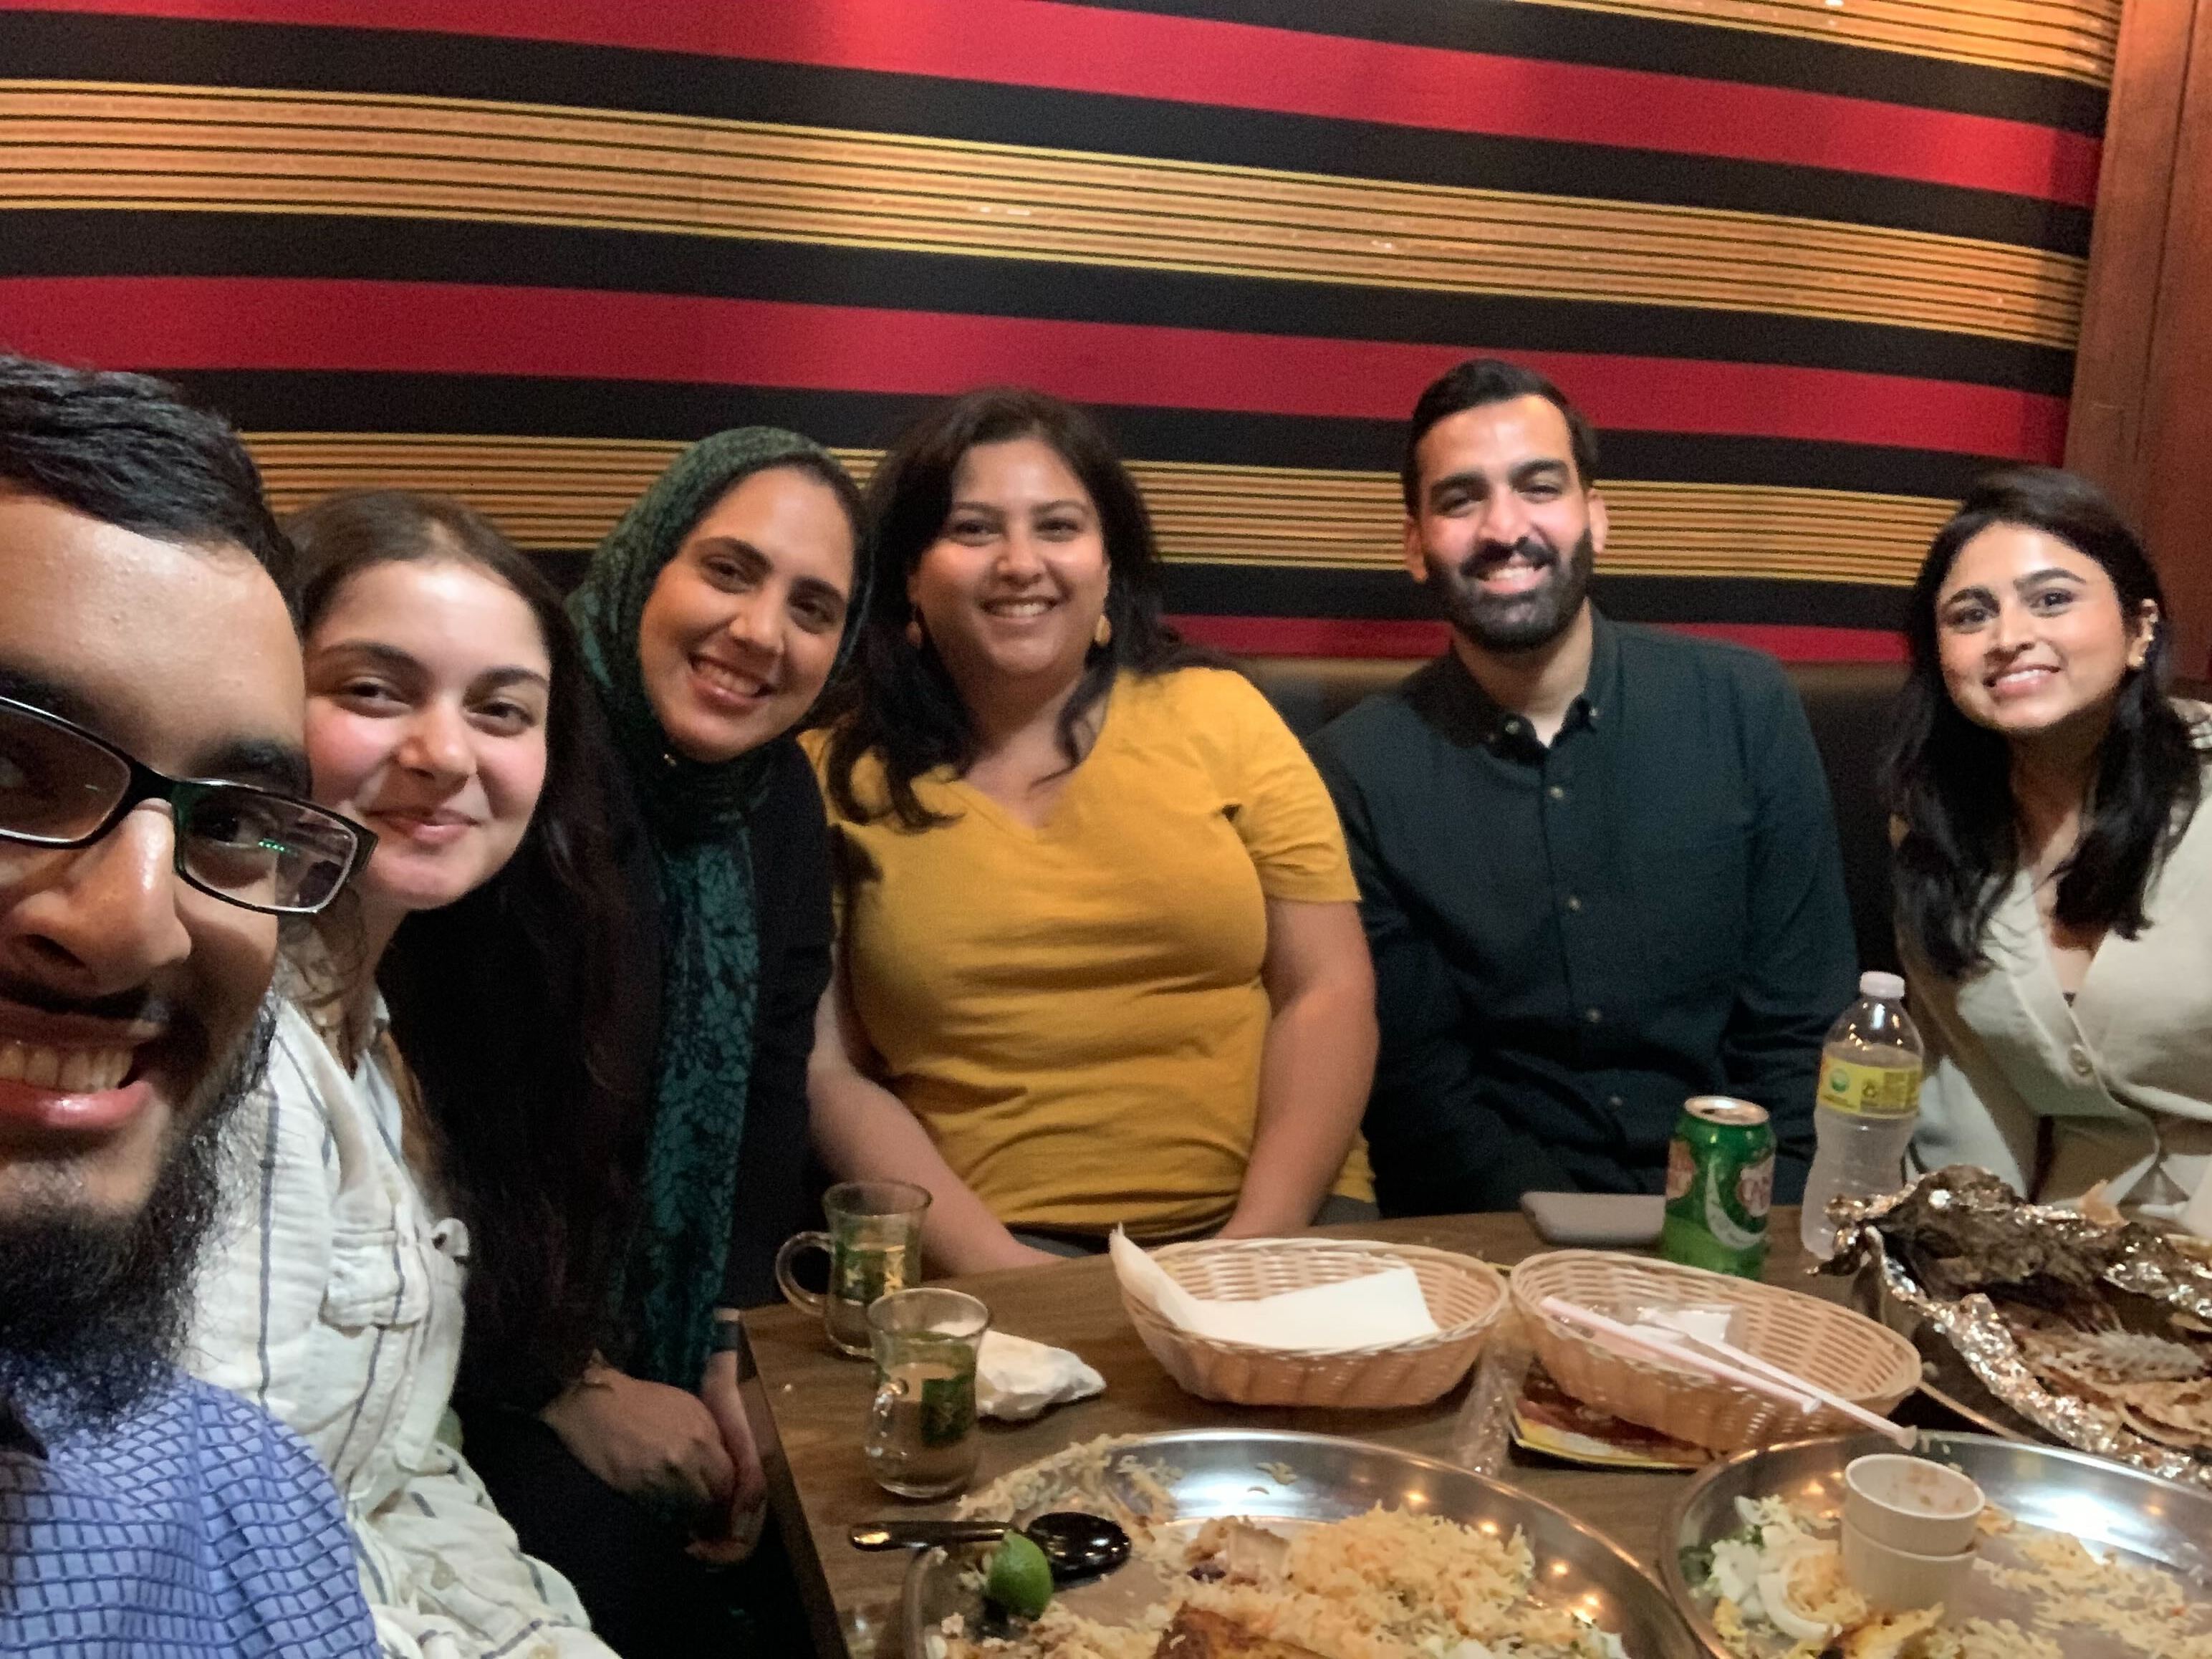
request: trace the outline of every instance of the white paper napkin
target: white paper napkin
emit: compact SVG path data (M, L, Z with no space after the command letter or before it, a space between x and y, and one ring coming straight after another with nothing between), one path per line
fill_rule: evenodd
M1118 1228L1109 1238L1109 1252L1119 1279L1130 1293L1154 1308L1168 1322L1197 1335L1282 1351L1332 1352L1409 1340L1437 1332L1413 1269L1401 1262L1366 1276L1245 1301L1202 1300L1186 1291Z
M1073 1352L991 1329L984 1334L977 1361L977 1407L981 1415L1018 1421L1033 1419L1050 1406L1089 1397L1104 1390L1103 1376Z

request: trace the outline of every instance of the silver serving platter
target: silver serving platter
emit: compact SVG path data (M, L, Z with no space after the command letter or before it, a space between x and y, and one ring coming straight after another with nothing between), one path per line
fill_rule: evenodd
M2163 1566L2212 1607L2212 1494L2081 1452L1981 1435L1923 1431L1923 1453L1960 1468L1979 1485L1989 1500L2027 1526L2075 1535L2093 1547L2119 1552L2137 1564ZM1840 1510L1844 1467L1861 1455L1897 1449L1887 1437L1869 1435L1796 1442L1743 1453L1702 1470L1680 1495L1663 1527L1661 1566L1668 1593L1711 1659L1732 1659L1686 1579L1680 1553L1739 1529L1735 1498L1779 1496L1815 1515L1832 1516ZM1961 1614L2016 1616L2012 1608L1965 1607Z
M1160 1478L1176 1507L1176 1522L1160 1531L1194 1530L1211 1517L1246 1516L1278 1530L1359 1515L1377 1505L1433 1513L1467 1525L1520 1529L1532 1548L1547 1604L1568 1606L1620 1636L1631 1659L1697 1659L1698 1648L1658 1584L1606 1537L1530 1494L1437 1461L1361 1441L1294 1432L1197 1430L1130 1437L1115 1443L1114 1458L1133 1455ZM981 1608L944 1550L918 1552L905 1577L901 1617L908 1659L927 1659L927 1637L952 1612L975 1620ZM1134 1565L1111 1577L1065 1592L1069 1607L1097 1619L1122 1619L1158 1599L1158 1580L1116 1582L1142 1571ZM1030 1513L1056 1506L1045 1493Z

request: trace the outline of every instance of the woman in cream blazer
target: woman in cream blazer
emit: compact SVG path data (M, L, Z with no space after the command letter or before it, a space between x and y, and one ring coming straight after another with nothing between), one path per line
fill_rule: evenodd
M1907 630L1913 659L1887 782L1901 826L1897 859L1900 946L1929 1059L1913 1155L1923 1167L1977 1164L2040 1200L2076 1200L2101 1182L2113 1202L2212 1237L2212 811L2196 811L2212 774L2212 709L2165 695L2163 597L2142 548L2092 486L2051 469L2020 469L1985 478L1936 538L1917 586Z

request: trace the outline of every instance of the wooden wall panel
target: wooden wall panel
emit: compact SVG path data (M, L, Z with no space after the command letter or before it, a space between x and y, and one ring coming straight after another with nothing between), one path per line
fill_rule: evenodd
M2179 667L2187 674L2212 674L2212 0L2130 0L2125 8L2108 116L2067 446L2067 464L2104 483L2140 528L2160 568L2176 615Z

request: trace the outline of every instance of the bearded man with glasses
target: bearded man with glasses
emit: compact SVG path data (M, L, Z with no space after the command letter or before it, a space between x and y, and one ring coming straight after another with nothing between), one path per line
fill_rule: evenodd
M268 1042L262 1010L284 916L313 914L334 898L367 850L367 833L306 801L300 652L276 580L285 554L250 459L221 421L184 407L158 382L0 356L0 1651L319 1656L376 1651L337 1499L313 1454L258 1409L174 1370L198 1246L216 1203L222 1124L258 1077Z

